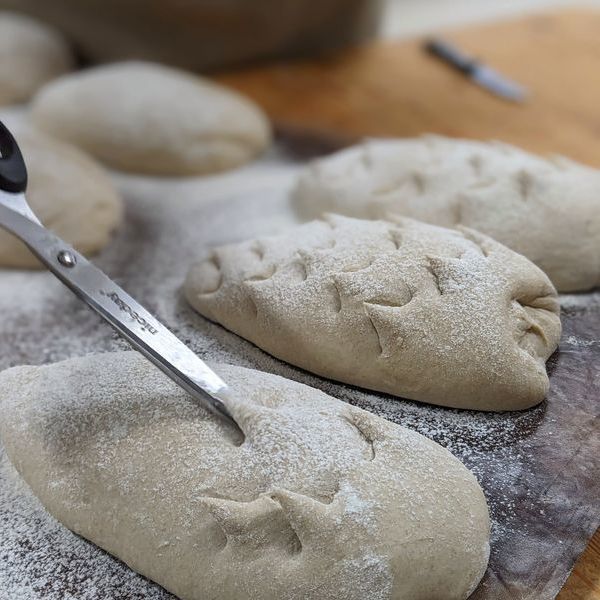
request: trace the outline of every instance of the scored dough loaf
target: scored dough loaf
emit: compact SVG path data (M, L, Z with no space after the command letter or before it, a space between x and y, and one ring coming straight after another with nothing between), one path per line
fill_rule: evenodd
M237 93L198 76L156 64L140 62L126 62L98 67L63 77L45 86L36 96L32 105L32 118L36 125L54 135L81 147L110 166L120 170L159 175L189 175L209 173L235 167L251 160L268 145L271 135L267 117L253 102Z
M6 11L0 11L0 105L16 104L26 101L43 85L50 80L63 74L73 67L73 59L67 44L58 32L48 26L26 16Z
M561 329L556 292L546 275L527 259L487 237L470 230L448 230L402 218L397 223L363 220L331 215L276 236L218 248L207 258L191 267L185 285L186 298L196 310L281 359L325 377L411 399L460 408L502 411L527 408L542 401L549 386L544 362L557 347Z
M227 405L246 435L244 443L135 351L77 358L45 367L16 367L0 374L1 434L8 456L49 512L61 522L184 600L456 600L468 598L485 571L489 550L489 520L485 498L474 476L445 449L416 433L344 403L310 387L269 374L233 366L213 366L233 389Z
M327 211L363 218L386 218L391 212L445 227L466 226L479 230L527 257L546 272L558 290L563 292L585 290L600 285L600 172L560 157L542 158L498 141L489 143L429 136L413 139L368 141L315 162L301 174L293 194L294 205L303 217L312 219Z
M28 173L27 201L33 211L44 225L85 255L93 254L107 245L114 230L122 221L123 213L122 201L105 170L91 158L73 146L54 139L31 128L19 127L14 133L26 162ZM10 233L0 229L0 267L27 268L40 268L41 264L23 243Z

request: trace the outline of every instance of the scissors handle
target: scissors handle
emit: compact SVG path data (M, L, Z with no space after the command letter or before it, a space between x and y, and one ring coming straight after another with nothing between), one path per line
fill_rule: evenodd
M12 193L19 193L25 191L27 184L27 173L26 166L17 143L8 129L0 121L0 189Z
M229 389L225 382L182 342L138 303L99 269L61 239L43 227L27 203L24 192L27 184L27 174L24 162L16 141L5 126L0 121L0 147L2 154L0 161L0 226L20 238L49 270L91 308L118 331L131 345L201 403L206 409L222 418L241 434L240 429L226 406L229 396Z

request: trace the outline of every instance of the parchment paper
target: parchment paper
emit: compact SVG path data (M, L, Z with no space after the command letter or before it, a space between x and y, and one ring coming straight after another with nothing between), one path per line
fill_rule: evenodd
M493 518L492 551L489 569L474 599L549 599L555 597L575 561L600 522L600 440L598 423L600 382L600 293L562 297L564 333L559 351L549 360L552 388L546 402L529 411L499 415L437 408L360 390L312 376L275 359L217 325L197 316L183 301L179 290L190 262L212 245L275 232L295 223L286 195L298 168L276 151L262 162L229 174L199 179L169 180L115 176L127 202L126 222L110 246L95 262L204 358L257 368L302 382L416 430L449 448L477 475L486 493ZM69 532L47 514L17 476L0 447L0 598L14 600L98 600L167 599L171 595L92 545ZM14 365L48 363L76 355L126 348L126 344L51 275L44 272L0 271L0 369Z

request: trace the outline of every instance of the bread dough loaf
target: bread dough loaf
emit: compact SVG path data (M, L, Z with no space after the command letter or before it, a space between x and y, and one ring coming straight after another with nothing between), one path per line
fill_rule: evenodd
M584 290L600 285L600 172L560 157L544 159L503 143L486 143L429 136L416 139L369 141L316 162L301 175L293 195L296 208L306 218L313 218L326 211L366 218L384 218L392 212L446 227L462 225L479 230L527 257L545 271L560 292Z
M317 374L343 382L412 399L452 407L501 411L527 408L543 400L549 385L544 362L557 347L560 334L559 309L555 290L547 277L531 262L489 238L469 230L453 231L410 220L393 223L329 216L273 237L217 248L211 256L190 268L184 289L189 303L203 315L221 324L275 356Z
M27 100L46 82L67 72L72 66L73 60L67 44L58 32L37 21L19 14L0 10L0 105L16 104Z
M242 444L188 396L136 352L87 356L44 367L17 367L0 374L1 433L9 458L51 514L72 530L90 540L184 600L397 600L466 599L482 577L488 559L489 523L485 498L473 475L446 450L418 434L332 398L313 388L272 375L234 366L214 365L234 390L228 406L247 436Z
M44 225L84 254L89 255L100 250L109 242L111 234L121 221L123 212L122 202L109 177L94 160L76 148L29 128L20 128L14 132L27 165L28 175L27 202ZM24 244L11 234L0 228L0 267L37 268L42 266Z
M145 62L127 62L94 68L61 78L42 89L33 102L32 118L38 126L55 135L80 146L108 165L121 170L160 175L188 175L209 173L235 167L249 161L265 148L270 140L270 126L263 112L249 100L236 93L202 78L174 69Z

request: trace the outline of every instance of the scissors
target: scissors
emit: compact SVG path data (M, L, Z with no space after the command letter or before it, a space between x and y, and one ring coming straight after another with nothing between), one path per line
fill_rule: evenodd
M131 345L198 401L209 411L223 419L237 430L241 430L223 402L229 396L229 386L182 342L134 299L100 270L60 238L44 228L26 201L27 171L19 146L6 126L0 120L0 226L22 240L39 260L65 285L123 336Z

